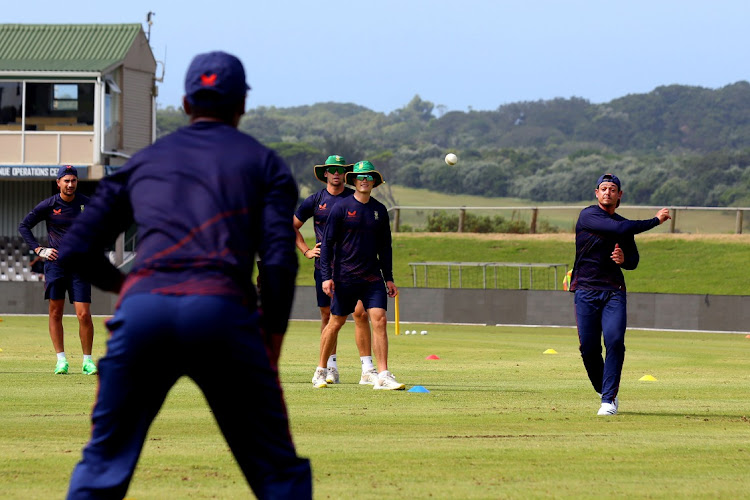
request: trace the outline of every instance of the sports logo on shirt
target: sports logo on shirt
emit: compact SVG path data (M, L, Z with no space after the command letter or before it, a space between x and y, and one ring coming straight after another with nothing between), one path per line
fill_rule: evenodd
M60 215L62 210L63 209L54 209L52 210L53 214L54 215Z
M374 213L374 218L375 220L379 220L379 213L380 212L376 211Z
M84 210L84 205L80 205L80 209L82 213Z
M347 218L356 218L357 212L356 210L352 211L348 211L347 209Z
M327 209L327 203L323 203L318 205L319 210L321 210L322 211Z

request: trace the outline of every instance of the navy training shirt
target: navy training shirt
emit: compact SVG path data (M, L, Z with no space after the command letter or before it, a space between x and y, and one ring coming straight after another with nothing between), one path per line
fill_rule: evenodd
M332 208L340 200L350 196L355 192L352 188L345 187L343 191L337 195L333 195L325 188L311 195L302 202L295 213L295 216L303 223L312 217L313 219L316 244L322 242L325 227ZM316 268L320 268L319 258L315 258L314 264Z
M659 225L659 219L655 217L647 220L629 220L616 213L611 215L597 205L592 205L581 210L576 226L576 257L570 291L578 289L597 290L626 290L625 281L621 268L629 270L635 269L639 262L639 255L633 235L647 231ZM610 257L617 243L623 251L625 260L622 265L616 264Z
M355 283L384 281L393 281L391 235L388 212L383 204L371 197L367 203L361 203L353 195L338 202L331 211L323 238L320 261L323 281L332 279L336 282ZM330 266L334 260L336 264L335 269Z
M73 226L75 236L64 239L60 260L73 266L79 261L85 263L94 285L105 290L121 291L121 298L133 293L150 293L170 295L215 295L240 298L254 309L256 301L252 276L256 255L262 259L264 272L270 284L262 289L263 312L277 315L276 329L286 327L298 264L295 249L295 233L291 221L298 198L298 189L289 169L277 155L250 136L227 124L211 121L199 121L176 131L137 153L122 168L101 181L86 210ZM137 246L134 264L124 283L122 275L104 256L103 250L134 222L137 226Z
M59 192L36 205L24 218L19 224L18 229L22 237L32 250L40 246L31 229L41 222L45 221L48 234L48 247L59 249L63 237L67 233L77 216L83 212L85 207L90 201L88 197L79 193L75 193L74 198L71 202L64 201Z

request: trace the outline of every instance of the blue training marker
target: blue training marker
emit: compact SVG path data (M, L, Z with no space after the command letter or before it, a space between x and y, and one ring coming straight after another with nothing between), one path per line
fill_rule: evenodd
M406 392L415 393L430 393L430 391L423 386L414 386Z

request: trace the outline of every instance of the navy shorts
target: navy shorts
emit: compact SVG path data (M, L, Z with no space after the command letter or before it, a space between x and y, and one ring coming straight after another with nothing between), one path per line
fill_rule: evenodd
M376 282L354 283L335 283L334 294L331 305L331 313L338 316L347 316L354 312L358 300L362 300L365 310L378 307L387 311L387 290L383 281Z
M45 278L45 299L52 300L64 300L67 291L70 303L78 302L85 303L91 303L91 287L90 283L86 281L77 273L66 270L52 261L46 261L44 270Z
M323 292L322 287L322 274L320 269L315 268L314 274L317 304L319 308L331 306L331 299L328 295Z

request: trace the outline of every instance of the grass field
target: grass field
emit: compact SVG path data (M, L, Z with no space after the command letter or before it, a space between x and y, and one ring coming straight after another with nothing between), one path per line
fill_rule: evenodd
M748 295L750 288L750 273L739 271L745 269L750 261L750 234L731 235L646 234L635 237L641 259L637 270L624 272L629 292L729 295ZM569 234L529 235L495 234L414 233L400 233L393 236L393 268L396 285L409 288L413 283L410 262L439 261L552 263L566 263L572 267L575 255L574 235ZM297 280L298 285L313 285L313 262L299 255L300 267ZM312 237L308 237L308 243L312 243Z
M281 367L293 432L300 453L313 461L315 498L449 498L472 499L499 498L747 498L750 487L750 401L747 390L750 385L750 340L743 335L629 330L626 340L628 349L621 386L620 416L597 418L598 398L588 383L577 349L577 338L573 329L412 325L430 332L425 336L391 336L391 369L408 387L423 385L430 394L376 391L356 384L360 372L350 323L342 331L338 352L343 384L317 391L309 383L316 363L319 335L317 322L293 322L287 337ZM3 316L0 326L0 423L0 474L3 499L62 498L72 469L89 434L89 416L97 379L77 374L52 376L53 358L44 317ZM185 378L175 386L151 431L128 495L129 499L187 498L247 498L248 490L196 387ZM98 317L95 358L104 353L104 330ZM80 351L74 334L67 334L69 357L78 361ZM253 401L242 401L242 388L238 388L238 412L252 406ZM66 331L75 332L75 318L65 317ZM638 381L648 373L658 381ZM261 424L247 421L261 433ZM547 349L555 349L559 354L542 354ZM433 353L441 360L425 360Z

